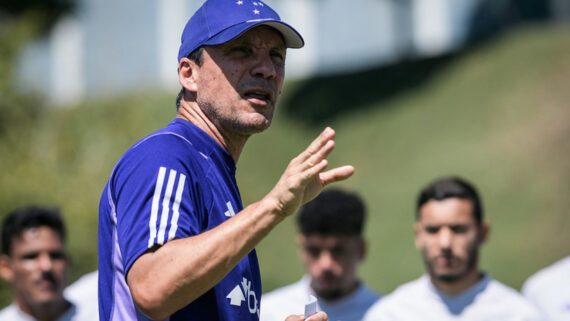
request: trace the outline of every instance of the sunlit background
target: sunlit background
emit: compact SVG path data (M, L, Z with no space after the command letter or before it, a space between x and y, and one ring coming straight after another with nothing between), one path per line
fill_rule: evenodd
M245 205L268 193L288 163L327 125L337 129L337 146L330 158L331 166L351 164L357 168L354 177L339 185L362 194L370 213L366 230L370 252L360 271L363 280L383 294L420 275L425 270L413 244L414 201L420 187L437 177L454 173L475 183L483 197L485 215L492 225L490 239L482 251L482 268L499 280L518 290L528 275L570 253L570 3L566 0L270 0L266 1L303 34L307 45L302 50L288 50L287 80L274 124L267 132L250 138L238 164L238 182ZM97 221L99 197L115 162L128 147L144 136L166 125L175 115L175 97L179 87L176 74L179 39L184 24L202 2L194 0L2 0L0 10L0 217L17 207L34 203L61 207L69 229L68 247L72 258L70 281L97 268ZM289 219L274 230L258 247L264 292L300 279L304 271L296 255L294 219ZM0 281L0 308L12 301L9 284Z

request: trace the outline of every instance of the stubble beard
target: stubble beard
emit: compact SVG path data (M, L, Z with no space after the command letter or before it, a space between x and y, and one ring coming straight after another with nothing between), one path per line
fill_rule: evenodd
M240 118L239 116L221 112L220 107L215 106L207 102L198 100L197 102L200 108L206 116L216 127L219 131L229 132L249 137L250 136L261 132L267 129L271 125L273 114L268 116L258 113L259 117L263 117L265 121L246 121Z
M445 283L453 283L459 281L465 277L476 268L478 260L479 254L478 249L476 245L469 247L467 254L467 258L464 269L459 271L455 273L437 273L434 267L435 263L429 260L426 255L425 251L426 250L422 251L423 259L427 269L430 276L431 277Z

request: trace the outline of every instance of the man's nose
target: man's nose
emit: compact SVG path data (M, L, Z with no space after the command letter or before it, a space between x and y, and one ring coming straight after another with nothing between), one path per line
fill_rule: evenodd
M44 271L51 271L53 268L53 260L49 254L41 254L38 258L38 262L41 270Z
M251 72L252 72L253 76L260 77L267 79L271 79L276 77L277 73L276 67L274 62L269 54L258 54L254 65Z
M442 250L443 249L448 249L451 247L452 237L452 233L450 229L444 228L440 230L439 237L439 244Z
M319 267L323 270L329 270L333 268L335 264L334 260L330 252L326 251L322 251L319 257L318 264L319 262Z

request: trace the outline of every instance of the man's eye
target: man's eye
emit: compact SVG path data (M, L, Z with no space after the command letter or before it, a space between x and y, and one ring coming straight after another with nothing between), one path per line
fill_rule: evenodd
M272 52L271 55L273 58L274 59L279 62L282 63L286 60L285 59L284 55L279 52Z
M33 253L31 254L27 254L22 256L22 259L27 260L33 260L37 258L38 256L38 254L37 253Z
M461 234L466 233L468 231L468 227L466 226L460 225L458 226L452 226L451 229L454 233Z
M433 227L429 226L431 227L427 227L426 226L425 231L430 234L435 234L439 231L439 227Z
M320 253L321 252L317 249L313 248L306 248L307 253L311 256L314 257L318 257Z
M251 51L248 47L242 46L238 47L233 47L230 51L230 53L238 54L243 55L248 55L252 52Z

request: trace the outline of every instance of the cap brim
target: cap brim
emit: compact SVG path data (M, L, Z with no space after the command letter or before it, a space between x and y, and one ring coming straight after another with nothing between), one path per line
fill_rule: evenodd
M301 35L292 27L284 22L272 20L256 20L240 23L232 26L225 29L212 37L203 44L208 45L216 45L225 43L237 37L252 28L262 25L266 25L274 28L281 33L287 48L302 48L304 45L304 41Z

